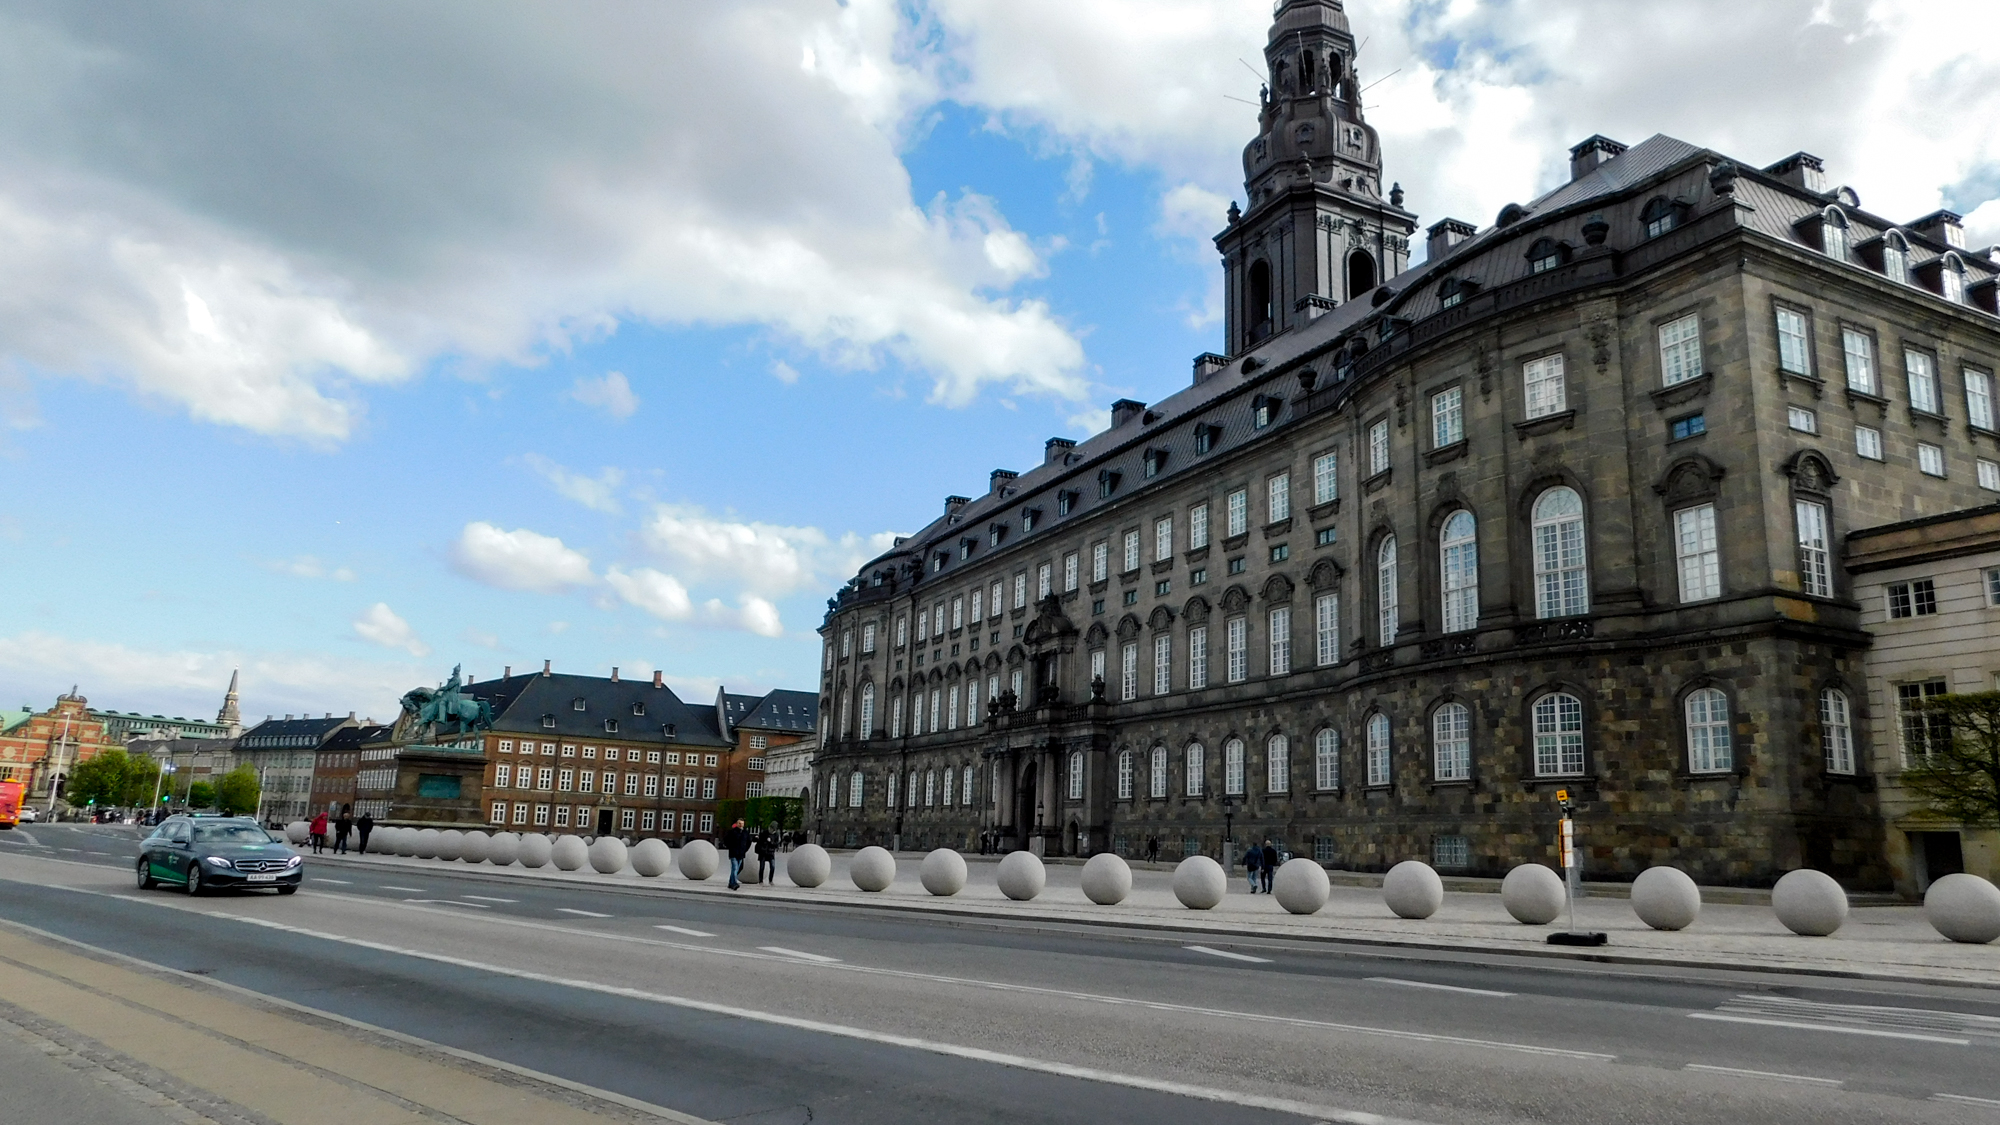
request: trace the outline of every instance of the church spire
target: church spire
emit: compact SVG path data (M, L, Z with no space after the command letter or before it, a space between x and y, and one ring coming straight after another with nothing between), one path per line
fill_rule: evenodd
M232 670L232 675L223 704L216 721L227 729L227 737L234 738L241 734L242 728L239 705L238 682L239 670Z

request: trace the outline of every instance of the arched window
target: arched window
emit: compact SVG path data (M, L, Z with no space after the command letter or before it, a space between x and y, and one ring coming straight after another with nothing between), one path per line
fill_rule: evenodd
M1535 502L1532 513L1537 614L1540 619L1584 615L1590 611L1583 506L1580 496L1568 487L1555 487L1544 492Z
M1941 295L1948 301L1961 304L1965 302L1965 278L1962 260L1955 254L1947 253L1941 262L1939 275Z
M1184 752L1185 791L1189 797L1201 797L1205 791L1205 747L1199 741L1188 745Z
M1584 767L1583 712L1581 701L1574 695L1557 691L1542 697L1533 704L1532 715L1536 775L1546 777L1575 776L1582 774Z
M875 732L875 711L876 689L872 681L863 685L861 693L860 720L860 737L865 739L873 737Z
M1469 711L1462 703L1450 702L1439 707L1433 714L1434 766L1434 779L1438 781L1464 781L1470 778L1470 749L1469 745L1470 719Z
M1825 757L1825 768L1829 774L1851 775L1856 771L1851 712L1848 697L1835 687L1822 690L1820 697L1821 736Z
M892 701L890 721L890 738L899 739L903 737L904 705L904 699L900 694Z
M1283 734L1273 734L1267 741L1267 791L1272 795L1289 793L1290 770L1289 761L1289 739Z
M1128 749L1120 752L1118 759L1117 782L1117 795L1119 800L1129 800L1133 798L1134 784L1134 752Z
M1689 693L1684 702L1684 710L1691 771L1697 773L1727 772L1734 767L1731 739L1728 700L1724 692L1713 688L1705 688Z
M1149 795L1153 798L1165 798L1168 794L1168 752L1164 746L1155 746L1150 755Z
M1439 284L1438 289L1440 308L1447 309L1455 307L1462 302L1466 294L1465 288L1460 279L1453 277L1448 277Z
M1907 243L1899 233L1893 230L1884 235L1882 248L1883 272L1886 277L1895 282L1907 284L1910 279L1908 268L1908 250Z
M1072 751L1069 759L1068 786L1068 799L1072 801L1081 801L1084 797L1084 789L1086 777L1085 755L1082 750Z
M1357 249L1350 253L1347 259L1347 291L1348 299L1352 300L1376 287L1377 270L1374 258L1364 250Z
M1232 738L1226 741L1224 749L1224 795L1240 796L1244 793L1245 773L1245 747L1240 739Z
M1323 728L1315 734L1314 747L1315 787L1323 792L1338 789L1340 782L1339 759L1339 736L1337 731L1331 728Z
M1378 712L1368 718L1366 726L1366 776L1368 786L1387 786L1391 781L1391 737L1390 724L1385 714Z
M841 693L840 728L843 737L852 737L853 733L852 721L852 697L848 694L844 684Z
M956 768L948 767L943 770L942 806L950 807L956 804Z
M1252 264L1248 273L1248 316L1251 339L1257 339L1271 332L1273 319L1273 294L1270 265L1261 259Z
M915 770L911 770L908 775L906 807L913 809L919 805L920 791L920 774Z
M933 807L936 803L938 778L936 769L930 769L925 772L924 793L924 798L923 802L925 807Z
M894 809L899 798L898 773L892 770L888 772L886 781L885 802L887 808Z
M848 807L858 809L863 807L865 774L858 770L849 776Z
M1664 197L1655 197L1643 209L1640 217L1648 238L1658 237L1674 229L1678 219L1678 210L1672 202Z
M1399 626L1399 611L1397 581L1396 539L1391 535L1384 538L1377 550L1378 643L1383 646L1393 645Z
M1479 613L1478 560L1475 519L1471 512L1461 509L1447 518L1442 527L1440 541L1440 563L1444 632L1469 631L1476 626Z
M1844 262L1851 261L1849 225L1844 213L1837 207L1829 207L1823 212L1821 230L1823 252L1832 259Z
M1527 254L1532 273L1540 273L1554 269L1562 264L1566 256L1566 248L1552 238L1544 237L1533 243Z
M973 804L973 789L974 767L968 765L963 767L962 778L961 800L963 805L969 807Z

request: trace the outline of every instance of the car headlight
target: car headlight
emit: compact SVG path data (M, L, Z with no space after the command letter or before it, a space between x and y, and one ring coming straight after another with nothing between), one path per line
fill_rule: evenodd
M302 864L302 857L295 855L288 860L287 865L288 868L297 867Z
M232 863L228 858L216 856L204 856L204 861L214 866L224 868L234 867Z

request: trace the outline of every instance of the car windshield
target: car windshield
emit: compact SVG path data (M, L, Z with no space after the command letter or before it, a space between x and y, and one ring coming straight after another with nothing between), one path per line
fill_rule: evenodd
M201 843L264 844L271 842L269 835L256 825L241 823L212 823L208 824L197 824L194 829L195 842Z

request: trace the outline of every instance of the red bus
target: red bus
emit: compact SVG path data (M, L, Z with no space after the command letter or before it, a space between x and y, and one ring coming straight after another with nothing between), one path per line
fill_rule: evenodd
M18 824L22 807L25 800L25 784L19 781L7 780L0 780L0 829L12 829Z

